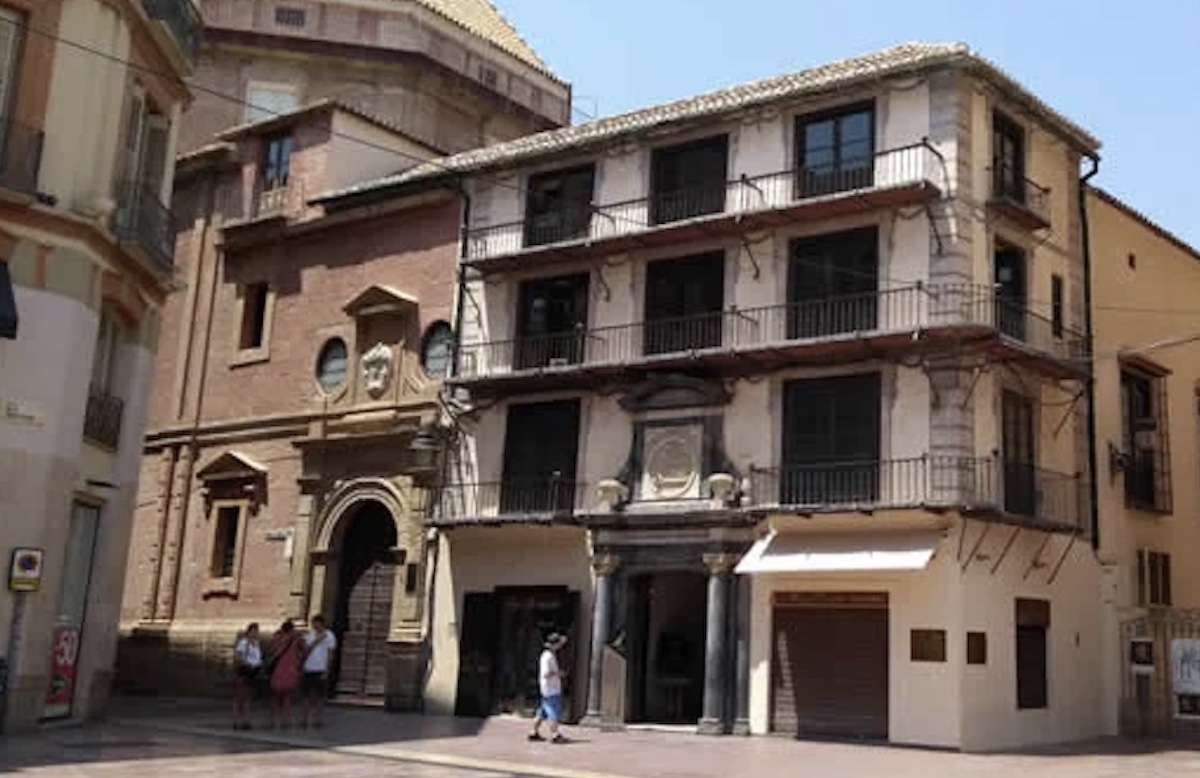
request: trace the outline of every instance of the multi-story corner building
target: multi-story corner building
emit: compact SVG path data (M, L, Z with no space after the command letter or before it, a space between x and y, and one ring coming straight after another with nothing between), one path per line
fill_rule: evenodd
M213 135L240 124L291 111L318 100L334 98L379 117L416 140L447 154L569 124L571 93L488 0L201 0L206 33L195 76L196 98L181 140L181 150L190 151L207 144Z
M1187 651L1200 641L1200 572L1189 562L1200 543L1200 530L1194 518L1200 510L1200 366L1200 253L1102 189L1088 189L1088 213L1093 295L1093 311L1099 552L1104 568L1104 613L1109 637L1105 656L1106 708L1125 734L1160 736L1195 733L1200 709L1200 689L1188 685Z
M105 708L117 644L118 612L135 497L141 437L162 305L172 283L174 235L168 211L178 119L190 96L185 83L201 29L192 0L3 0L0 4L0 534L0 554L12 570L0 594L0 705L9 729L28 727L40 720L98 715Z
M701 732L824 733L978 750L1099 733L1101 627L1094 601L1101 574L1092 546L1085 394L1088 371L1080 197L1081 160L1095 156L1099 143L992 65L961 46L916 44L449 157L357 190L375 192L460 175L467 199L456 319L460 336L448 402L458 434L432 524L438 538L426 709L473 714L528 709L536 695L535 656L547 629L569 633L567 703L574 715L604 725L644 722L697 724Z
M410 167L435 152L376 119L330 100L231 130L204 148L179 158L174 206L181 225L179 262L186 285L167 302L144 456L123 613L122 688L157 693L205 694L229 688L232 638L251 621L270 631L288 617L303 627L313 613L324 613L341 642L336 689L346 695L383 697L394 707L413 708L421 698L424 525L438 439L438 380L448 371L460 208L457 192L430 188L404 195L321 197L384 169Z

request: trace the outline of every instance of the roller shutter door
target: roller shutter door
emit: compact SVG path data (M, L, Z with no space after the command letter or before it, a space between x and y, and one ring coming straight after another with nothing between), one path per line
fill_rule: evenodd
M886 605L843 607L820 604L776 604L773 615L772 678L772 731L803 736L824 736L872 739L886 739L888 735L888 611Z

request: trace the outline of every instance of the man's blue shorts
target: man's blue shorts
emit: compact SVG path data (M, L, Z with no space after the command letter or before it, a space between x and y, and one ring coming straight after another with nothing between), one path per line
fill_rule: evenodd
M542 698L538 710L538 716L545 721L552 723L559 723L561 718L562 704L562 695L554 695Z

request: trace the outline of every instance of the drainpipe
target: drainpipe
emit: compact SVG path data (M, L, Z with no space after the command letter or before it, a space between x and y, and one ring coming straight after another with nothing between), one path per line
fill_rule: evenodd
M462 200L460 228L459 254L456 264L457 275L455 313L453 327L454 341L451 365L451 377L457 377L460 352L461 330L461 322L464 305L466 272L465 261L467 256L468 234L470 219L471 199L460 179L456 183L456 188Z
M1097 450L1098 450L1095 395L1095 350L1093 324L1092 276L1087 204L1088 181L1099 172L1099 156L1089 155L1091 169L1079 178L1079 201L1084 279L1085 333L1090 345L1089 368L1086 380L1087 408L1087 438L1089 462L1089 484L1091 539L1093 549L1099 549L1098 463Z

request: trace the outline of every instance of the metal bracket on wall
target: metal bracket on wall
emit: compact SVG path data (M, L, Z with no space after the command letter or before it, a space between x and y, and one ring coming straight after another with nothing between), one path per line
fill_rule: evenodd
M1023 575L1023 580L1027 580L1032 571L1036 568L1046 566L1040 559L1045 549L1049 543L1053 533L1046 531L1044 540L1032 558Z
M1084 390L1078 390L1069 403L1062 417L1053 429L1053 436L1057 437L1077 407L1084 395Z
M983 531L979 535L970 552L966 559L961 561L961 570L965 571L970 564L975 558L983 542L990 532L992 525L990 522L985 522ZM965 532L965 524L964 526L964 534Z
M1047 585L1052 584L1058 575L1068 555L1075 543L1077 536L1072 534L1063 552L1055 566L1050 576L1047 580Z
M754 246L771 240L770 234L756 241L752 241L745 235L741 236L740 241L746 255L749 259L753 268L753 280L759 280L761 275L761 269L757 258L754 253Z
M597 280L603 291L603 300L607 302L611 300L611 288L604 277L602 265L596 265L594 268Z
M1021 531L1021 527L1016 527L1013 531L999 556L992 565L989 571L991 575L995 575L999 567L1010 551L1017 538Z
M943 237L939 230L936 217L933 211L931 202L926 201L923 207L931 228L931 232L936 248L937 256L943 256L945 252L945 246Z
M962 401L959 408L966 408L971 402L975 391L984 371L982 367L977 366L972 369L972 380Z

